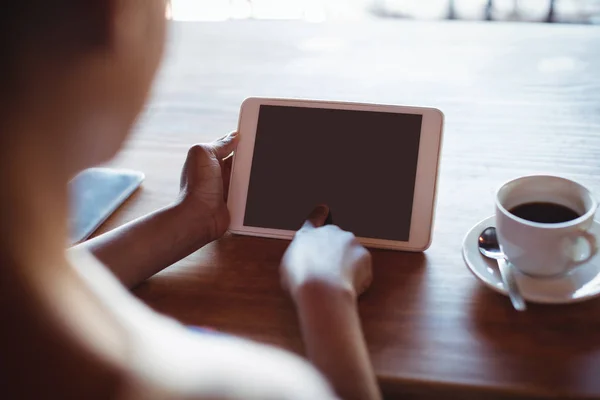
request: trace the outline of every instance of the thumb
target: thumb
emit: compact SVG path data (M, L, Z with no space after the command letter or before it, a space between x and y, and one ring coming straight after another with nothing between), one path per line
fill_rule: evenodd
M330 208L326 205L319 205L310 213L302 227L302 229L309 229L316 228L324 226L328 218L330 213Z
M216 157L220 160L225 158L235 151L239 141L239 132L233 132L215 141L211 144L215 153Z

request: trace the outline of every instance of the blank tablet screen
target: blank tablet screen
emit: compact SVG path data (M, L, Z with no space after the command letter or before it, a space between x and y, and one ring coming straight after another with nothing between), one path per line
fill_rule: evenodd
M360 237L401 241L409 241L422 118L422 115L348 110L339 110L299 107L260 105L259 114L244 221L245 226L297 231L314 206L325 203L330 207L334 224Z

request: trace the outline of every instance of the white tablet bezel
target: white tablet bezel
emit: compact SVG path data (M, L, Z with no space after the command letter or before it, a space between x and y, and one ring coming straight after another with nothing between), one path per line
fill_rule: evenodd
M400 113L405 114L418 114L423 116L421 131L409 241L398 241L358 237L359 241L365 246L370 247L409 251L423 251L430 247L436 199L436 192L444 116L442 112L433 108L414 107L308 100L261 98L248 98L241 105L238 130L240 134L240 141L234 159L229 191L228 204L231 216L230 232L236 234L285 239L293 239L294 231L244 226L245 210L260 106L265 105L333 109Z

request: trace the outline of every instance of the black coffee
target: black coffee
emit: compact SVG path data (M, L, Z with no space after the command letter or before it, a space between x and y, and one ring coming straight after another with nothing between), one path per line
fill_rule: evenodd
M544 223L557 223L566 222L580 217L580 214L565 206L559 204L547 202L532 202L519 205L509 210L509 212L516 216L533 222Z

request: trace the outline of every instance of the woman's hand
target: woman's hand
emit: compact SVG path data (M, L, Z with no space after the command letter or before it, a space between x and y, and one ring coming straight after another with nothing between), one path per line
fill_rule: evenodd
M209 144L199 144L192 147L189 151L181 175L181 203L191 216L190 220L203 225L198 227L198 231L207 236L203 240L208 243L221 237L226 231L230 222L230 217L226 202L227 202L229 184L231 172L232 153L235 151L240 137L236 131Z
M231 134L208 144L196 145L190 149L181 176L181 197L176 203L147 215L93 239L82 245L109 268L127 287L134 287L156 273L223 235L229 224L229 216L226 201L231 169L231 154L238 144L238 134Z
M329 214L328 206L319 206L312 212L303 226L298 232L284 255L281 265L282 284L291 294L295 299L297 291L304 285L313 283L322 284L333 289L341 289L355 297L361 294L370 286L372 278L371 254L359 243L353 234L342 230L336 226L330 225L323 226Z
M357 242L355 236L332 225L323 226L329 214L329 209L325 206L320 206L313 211L304 225L297 233L282 259L281 270L283 284L291 293L297 308L304 343L308 358L324 374L335 389L340 398L347 400L380 400L381 396L362 332L355 298L368 288L372 280L371 254Z

